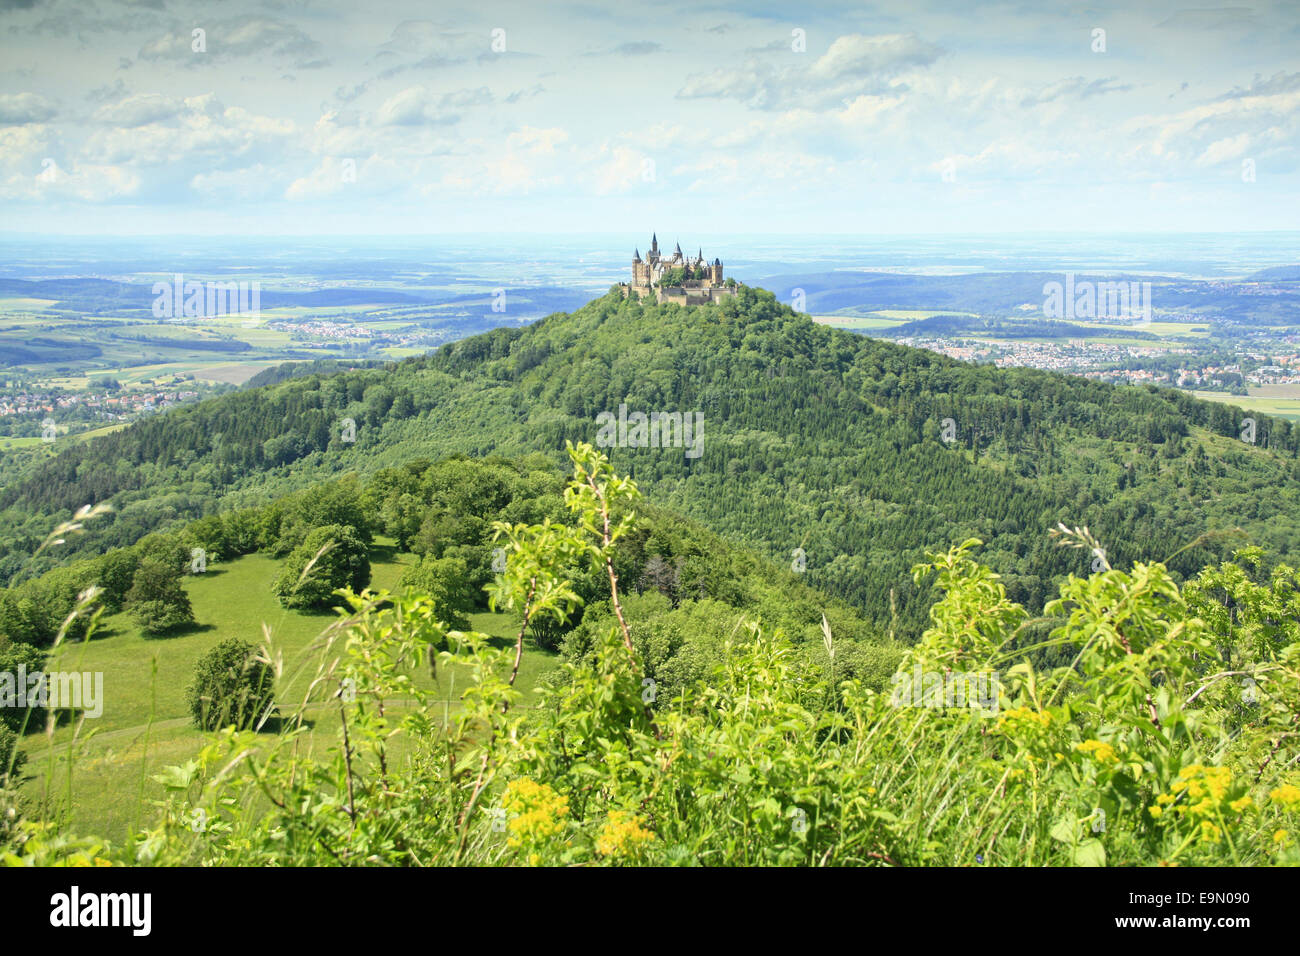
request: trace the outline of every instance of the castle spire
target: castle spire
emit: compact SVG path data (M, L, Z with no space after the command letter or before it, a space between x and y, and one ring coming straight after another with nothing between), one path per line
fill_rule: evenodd
M634 262L642 262L639 251L639 247L634 250Z

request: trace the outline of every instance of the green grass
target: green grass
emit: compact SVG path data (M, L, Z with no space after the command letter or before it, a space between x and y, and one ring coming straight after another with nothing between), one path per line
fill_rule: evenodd
M1224 392L1196 390L1192 392L1197 398L1225 403L1249 410L1293 421L1300 421L1300 396L1292 397L1266 393L1265 388L1249 388L1250 395L1244 396L1234 395Z
M184 697L198 657L222 640L235 636L260 646L268 633L272 652L284 665L276 696L282 712L293 713L301 704L322 657L314 639L337 617L331 613L308 614L282 609L270 589L281 563L258 553L209 566L208 572L185 579L198 626L176 637L146 638L125 612L105 618L92 641L61 646L46 669L104 674L103 716L57 727L50 746L42 733L28 734L23 747L29 755L23 794L34 801L49 796L60 809L68 811L74 829L104 834L117 841L148 822L153 801L162 799L163 789L150 778L165 766L190 760L209 737L192 726ZM413 559L380 540L372 551L372 588L394 589L403 568ZM517 683L529 703L539 676L555 666L556 656L528 644ZM308 710L311 749L334 747L339 724L336 711L316 705ZM510 614L481 613L470 616L473 628L494 637L494 645L512 644L519 622ZM441 671L436 679L423 668L412 673L417 685L454 701L468 677L457 668ZM399 738L394 747L395 758L406 751ZM74 755L69 777L69 749Z
M838 314L834 315L822 315L810 316L815 322L836 328L849 329L881 329L892 328L904 324L903 320L883 317L878 314L867 316L860 316Z

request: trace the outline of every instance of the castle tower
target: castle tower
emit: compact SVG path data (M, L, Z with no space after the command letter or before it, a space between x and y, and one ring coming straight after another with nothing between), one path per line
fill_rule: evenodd
M643 261L637 248L634 252L634 258L632 264L633 286L649 286L649 269Z

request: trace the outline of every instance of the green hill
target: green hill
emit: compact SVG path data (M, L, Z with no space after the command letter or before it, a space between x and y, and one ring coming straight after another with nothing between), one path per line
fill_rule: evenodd
M112 501L115 515L72 545L81 552L130 543L144 534L219 509L258 503L323 477L351 471L366 474L424 456L547 453L560 466L564 440L595 440L598 414L626 405L630 411L701 413L704 453L691 459L679 449L607 448L615 468L634 477L651 499L788 566L801 547L809 582L857 605L878 627L917 634L934 595L913 585L908 570L925 552L974 536L987 542L981 558L1002 575L1012 599L1038 609L1064 573L1088 571L1089 554L1052 547L1046 533L1059 522L1090 527L1115 565L1173 556L1171 570L1188 575L1242 544L1221 534L1238 527L1270 553L1294 557L1300 550L1300 433L1288 422L1257 416L1254 444L1242 440L1245 412L1171 390L1114 387L1047 372L968 365L933 354L820 326L758 289L718 305L691 309L624 302L617 292L525 328L496 330L383 369L297 378L171 411L41 461L5 489L0 501L12 533L2 568L14 574L48 531L54 518L88 502Z

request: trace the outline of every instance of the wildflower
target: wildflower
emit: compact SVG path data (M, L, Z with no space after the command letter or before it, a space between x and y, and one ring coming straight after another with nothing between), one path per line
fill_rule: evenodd
M510 833L506 844L512 848L534 847L563 830L564 820L568 813L568 798L556 793L550 786L525 779L510 782L503 798L503 805L511 817L507 825ZM537 853L530 852L529 861L532 866L541 861Z
M1273 834L1272 841L1276 844L1285 844L1288 839L1288 831L1285 829L1279 829Z
M625 810L612 810L596 842L596 850L600 855L610 857L632 856L641 848L654 840L654 834L641 826L642 818Z
M1118 758L1115 754L1112 745L1095 739L1091 739L1076 745L1075 749L1083 753L1092 755L1099 763L1118 762Z
M999 730L1017 729L1022 726L1028 728L1046 728L1050 725L1052 718L1050 712L1033 710L1025 705L1006 712L999 717Z
M1269 796L1272 801L1288 809L1293 808L1300 804L1300 788L1290 784L1285 784L1269 792Z
M1249 794L1229 803L1230 808L1235 812L1240 813L1252 805L1253 801Z
M1202 842L1219 843L1221 833L1220 828L1208 820L1203 820L1200 825L1201 836Z
M1151 816L1156 819L1159 819L1163 813L1163 807L1157 804L1149 807L1148 811Z

